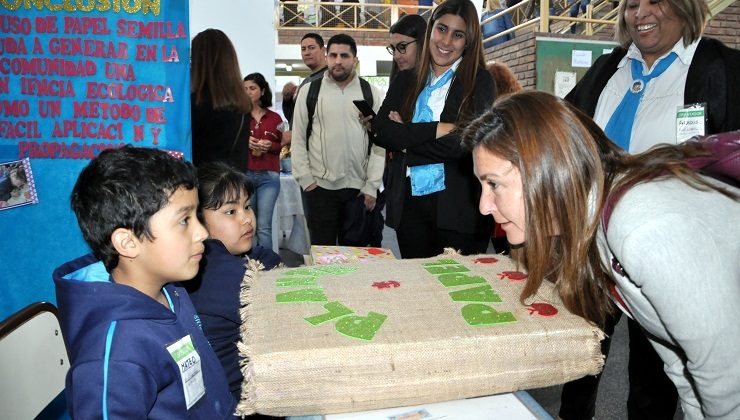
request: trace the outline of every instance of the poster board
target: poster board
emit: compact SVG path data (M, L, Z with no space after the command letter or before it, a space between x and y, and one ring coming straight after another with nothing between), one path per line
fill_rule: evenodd
M559 38L537 37L535 41L536 61L536 90L544 91L549 93L556 94L556 75L560 72L576 72L576 79L580 80L596 59L604 54L608 54L618 44L615 42L594 40L588 41L565 38Z
M55 267L88 251L69 205L69 195L81 169L102 150L127 144L178 151L190 159L189 55L188 2L172 0L157 0L93 2L52 2L12 0L0 2L0 164L27 158L34 176L37 203L0 211L0 243L0 320L33 301L55 301L51 273Z

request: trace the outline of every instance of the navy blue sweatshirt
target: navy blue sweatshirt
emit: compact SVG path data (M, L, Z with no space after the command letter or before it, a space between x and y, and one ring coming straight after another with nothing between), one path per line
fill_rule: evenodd
M236 403L229 391L227 381L217 358L199 327L197 317L192 303L184 289L168 284L162 289L170 304L170 309L132 287L112 282L102 263L90 254L65 264L55 270L53 274L56 290L60 321L71 364L66 380L67 405L72 418L132 418L171 419L175 418L212 419L232 418ZM189 386L191 407L187 408L182 370L191 375L199 369L204 386ZM190 340L197 356L190 350L178 364L171 353L173 344L186 342ZM189 383L197 382L197 375Z
M237 343L240 339L241 318L239 314L240 302L239 296L241 284L245 273L247 260L230 254L221 241L211 239L204 241L205 250L198 275L192 280L183 284L187 289L202 322L203 331L220 360L227 377L232 394L238 402L240 398L243 376L239 367L239 359ZM256 246L247 254L248 258L260 261L269 271L281 262L280 257L273 251L260 246Z

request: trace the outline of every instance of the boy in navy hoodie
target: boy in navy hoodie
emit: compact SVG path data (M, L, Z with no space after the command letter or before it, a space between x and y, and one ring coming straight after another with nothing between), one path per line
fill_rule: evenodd
M185 290L169 283L189 280L197 274L204 250L203 242L209 235L196 216L198 204L196 171L190 163L172 157L162 150L128 147L104 151L82 171L72 191L71 202L80 227L93 253L62 265L53 274L62 329L72 366L66 378L68 408L72 418L141 418L162 419L185 418L218 419L233 417L235 403L218 359L201 331L197 315Z

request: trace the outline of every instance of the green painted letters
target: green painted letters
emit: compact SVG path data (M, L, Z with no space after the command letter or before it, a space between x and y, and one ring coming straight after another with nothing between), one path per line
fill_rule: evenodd
M366 317L358 316L347 316L338 320L335 326L336 330L341 333L350 337L371 341L388 316L370 311Z
M304 319L313 325L318 325L336 318L351 314L355 311L348 308L340 303L335 301L322 305L329 312L319 315L306 318Z
M299 276L294 277L284 277L277 279L276 287L296 287L317 286L316 282L318 278L309 276Z
M478 326L509 323L516 322L516 319L511 312L498 312L489 306L482 304L468 304L461 309L462 315L467 323L472 326Z
M446 265L444 266L433 266L425 267L426 271L433 275L437 275L446 274L467 272L471 270L462 265Z
M482 283L486 283L486 281L483 277L479 276L469 276L465 274L459 273L453 273L451 274L443 274L439 276L439 281L446 287L452 287L470 284Z
M426 267L444 265L454 265L458 264L455 260L451 259L441 259L434 262L432 262L422 263L422 266Z
M276 299L277 303L285 303L308 302L320 302L328 300L324 293L323 289L317 288L310 288L276 294Z
M490 285L486 284L485 286L476 287L468 289L450 292L450 296L453 301L458 302L492 302L499 303L503 300L496 294Z
M314 269L304 268L295 268L297 269L289 270L282 274L285 276L314 276L317 274Z

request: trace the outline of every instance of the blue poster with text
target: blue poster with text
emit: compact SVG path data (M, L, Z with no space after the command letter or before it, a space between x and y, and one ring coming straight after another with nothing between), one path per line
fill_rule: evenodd
M0 0L0 167L15 168L11 162L23 160L30 167L25 181L33 184L35 202L13 208L0 198L0 319L37 300L55 301L51 273L55 267L89 251L82 238L69 205L69 195L80 170L101 151L129 144L166 149L178 156L190 157L189 54L188 2L173 0Z

